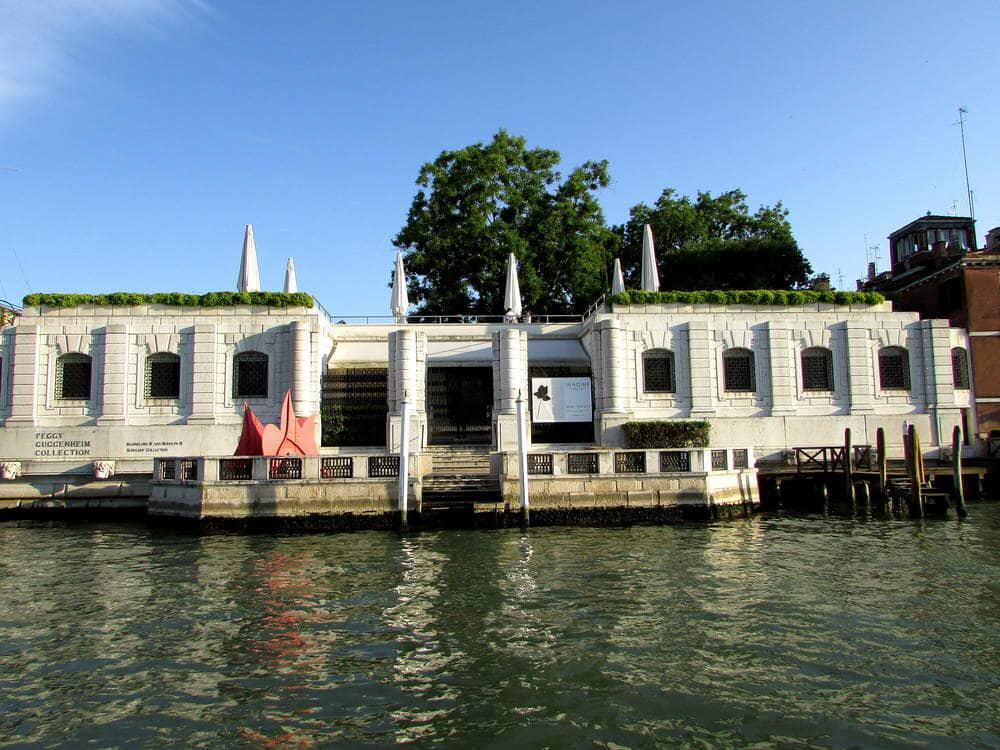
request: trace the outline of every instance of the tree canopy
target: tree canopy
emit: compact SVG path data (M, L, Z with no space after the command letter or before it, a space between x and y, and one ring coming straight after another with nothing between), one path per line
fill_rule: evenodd
M636 285L640 274L643 226L648 223L653 233L662 290L792 289L806 284L812 269L793 236L786 210L780 202L772 206L762 206L752 214L746 203L746 196L741 190L731 190L714 197L709 192L699 192L695 201L686 196L678 197L675 190L667 187L652 206L641 203L631 208L628 223L614 228L620 240L620 255L627 284Z
M524 139L500 130L488 144L478 143L459 150L442 152L434 161L422 165L417 181L419 189L410 206L407 221L392 243L403 251L408 274L408 293L418 312L432 314L470 313L502 314L507 256L513 252L519 262L519 278L524 306L536 313L558 313L584 309L605 291L608 261L607 246L614 241L595 194L609 183L607 161L589 161L571 170L564 179L556 168L561 160L558 151L527 147Z
M742 190L730 190L713 197L709 192L699 192L694 200L667 187L651 207L643 202L631 208L628 221L621 226L607 227L596 193L610 183L607 161L588 161L561 176L557 150L527 147L525 139L500 130L489 143L477 143L455 151L446 151L421 167L406 222L392 243L404 252L410 300L421 314L502 314L507 258L513 252L518 261L523 305L535 314L581 312L610 288L610 271L614 256L620 256L628 286L637 287L640 271L643 225L652 225L662 290L795 289L806 285L812 270L793 236L786 209L779 202L751 213Z

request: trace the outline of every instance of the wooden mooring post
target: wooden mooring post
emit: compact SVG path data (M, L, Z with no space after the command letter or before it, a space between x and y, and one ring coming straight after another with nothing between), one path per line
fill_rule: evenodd
M844 430L844 456L843 460L844 488L845 500L853 506L855 500L852 472L852 464L853 454L851 430L849 427Z
M876 433L876 444L878 471L878 502L883 509L887 508L888 504L888 497L886 489L887 481L887 456L885 432L883 427L878 427Z
M953 427L951 464L954 489L953 496L956 506L956 512L959 517L967 517L967 512L964 499L964 490L962 482L962 460L961 456L962 442L962 428L957 425Z
M921 468L921 450L920 441L914 425L909 425L907 439L907 466L911 487L911 511L918 517L923 517L924 513L922 497L922 484L923 478Z

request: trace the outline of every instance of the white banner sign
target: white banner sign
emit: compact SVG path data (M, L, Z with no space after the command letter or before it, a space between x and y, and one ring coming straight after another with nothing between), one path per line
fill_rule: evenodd
M591 392L591 379L587 377L559 377L555 378L531 378L532 404L532 420L536 423L571 422L590 422L593 418Z

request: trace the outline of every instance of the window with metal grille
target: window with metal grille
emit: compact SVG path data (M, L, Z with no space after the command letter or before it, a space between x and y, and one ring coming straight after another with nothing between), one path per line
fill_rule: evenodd
M645 473L645 452L615 452L615 473Z
M181 479L187 481L196 481L198 478L198 464L197 459L181 459L180 461Z
M967 353L965 349L961 347L956 347L951 350L953 381L953 385L955 389L962 390L968 390L970 386L969 370Z
M274 458L269 461L268 479L302 479L302 458Z
M673 353L664 349L652 349L643 353L643 386L645 392L665 392L672 393L676 391L674 359Z
M659 454L660 472L690 472L690 453L686 451L661 451Z
M180 394L180 358L176 355L169 353L155 353L146 358L144 394L146 399L178 399Z
M804 350L801 355L802 378L803 390L810 391L833 391L834 387L832 350L821 347L812 347Z
M905 348L898 347L887 347L880 350L878 358L879 362L880 385L883 390L908 390L910 386L910 375L908 361L908 354Z
M748 449L733 449L733 464L735 469L745 469L749 468L748 453Z
M530 454L527 456L528 462L528 474L546 474L551 475L553 472L553 458L552 454Z
M728 392L751 392L756 391L753 353L749 349L735 348L723 352L723 372L724 390Z
M346 457L324 457L321 461L321 478L325 479L338 478L353 478L353 457L348 456Z
M253 459L247 458L231 458L227 459L220 459L219 464L219 479L225 481L248 481L252 479L253 471Z
M88 355L72 353L60 356L56 364L55 397L58 399L89 400L91 396L91 382L92 360Z
M398 477L399 473L399 456L370 456L368 459L368 469L369 477Z
M268 355L259 352L251 351L236 354L233 361L233 398L268 398Z
M712 470L728 470L728 456L726 450L713 450L711 453L711 462Z
M162 480L174 480L176 476L176 461L172 459L168 459L166 460L162 460L159 464L159 478Z
M599 473L599 459L597 453L570 453L567 457L567 470L569 474L595 474Z

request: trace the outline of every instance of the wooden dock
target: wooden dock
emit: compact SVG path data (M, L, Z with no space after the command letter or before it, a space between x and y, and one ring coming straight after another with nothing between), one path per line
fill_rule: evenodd
M919 438L911 427L905 441L905 458L889 460L885 448L884 432L879 429L877 446L852 444L849 429L845 431L845 445L797 447L787 461L758 464L762 506L769 509L822 510L831 505L853 510L865 509L912 516L944 516L951 511L965 515L965 499L982 499L991 459L961 460L961 433L956 426L949 460L927 460L920 449Z

